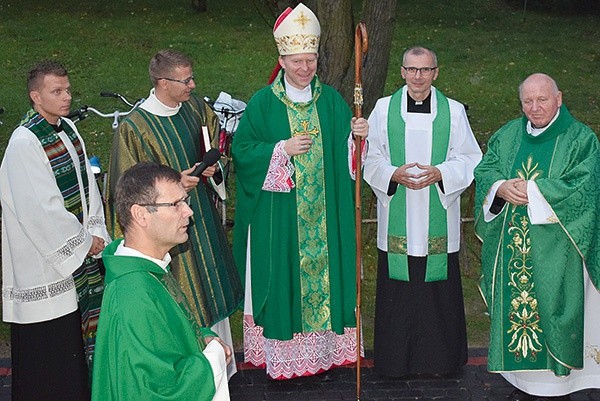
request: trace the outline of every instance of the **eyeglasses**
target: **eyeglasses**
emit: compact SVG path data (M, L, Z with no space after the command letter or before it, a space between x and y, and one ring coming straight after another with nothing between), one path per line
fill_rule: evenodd
M190 195L187 195L187 196L177 201L166 203L168 202L162 203L154 203L138 204L139 206L148 207L174 207L178 210L180 210L183 206L184 203L188 206L192 205L191 204L191 199Z
M402 66L407 73L408 75L415 76L419 71L423 77L427 77L431 75L438 67L424 67L420 68L414 67L410 67Z
M165 77L157 78L158 80L163 79L169 81L181 83L187 86L190 82L194 80L194 76L193 75L183 80L176 79L170 78Z

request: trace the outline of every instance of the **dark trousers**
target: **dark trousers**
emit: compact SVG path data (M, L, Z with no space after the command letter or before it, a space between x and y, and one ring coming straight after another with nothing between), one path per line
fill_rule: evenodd
M50 400L71 401L85 401L90 400L90 391L88 381L88 370L84 355L83 341L81 331L81 317L78 310L59 318L44 322L28 324L11 323L12 401Z

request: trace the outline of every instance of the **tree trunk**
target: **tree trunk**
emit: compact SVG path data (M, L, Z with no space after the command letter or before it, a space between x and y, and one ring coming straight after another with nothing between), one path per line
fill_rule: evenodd
M207 5L207 0L192 0L192 6L196 11L201 12L206 12L208 8Z
M265 2L273 13L276 19L287 7L293 8L300 3L300 0L266 0ZM309 8L311 7L307 5Z
M354 33L352 14L352 7L351 0L318 0L316 5L313 9L319 20L321 27L321 35L319 53L319 60L318 75L321 80L339 90L343 87L344 80L353 66L352 59L353 49L354 45L353 41ZM336 19L331 17L336 15ZM346 95L342 95L347 99Z
M363 109L364 116L368 116L373 108L378 98L382 96L384 89L387 75L391 49L391 44L394 31L397 0L365 0L363 4L363 20L366 24L369 44L366 59L363 68L363 96L364 100Z

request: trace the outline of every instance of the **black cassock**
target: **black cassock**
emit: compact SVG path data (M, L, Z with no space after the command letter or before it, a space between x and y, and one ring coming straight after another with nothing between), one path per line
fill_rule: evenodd
M389 279L387 253L378 249L378 265L375 316L374 351L374 369L377 373L388 376L397 377L409 374L447 374L455 371L467 363L467 342L464 306L458 256L458 252L448 254L448 279L444 281L424 282L427 257L418 257L408 256L410 282Z

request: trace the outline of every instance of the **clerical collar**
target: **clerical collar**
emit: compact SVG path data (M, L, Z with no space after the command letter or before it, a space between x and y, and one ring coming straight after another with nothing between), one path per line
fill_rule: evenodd
M557 112L553 118L546 126L542 127L536 127L529 121L527 122L526 131L531 135L535 137L539 136L540 135L549 127L555 122L558 117L560 113L560 107L557 111Z
M166 254L163 259L157 259L147 255L133 248L128 247L124 245L125 241L121 241L115 251L114 256L130 256L137 257L149 260L161 267L164 271L168 271L167 267L171 261L171 257L169 253Z
M59 133L63 131L63 130L61 126L62 119L61 121L60 117L57 123L58 124L53 124L49 123L49 125L53 128L55 132Z
M309 102L312 98L312 90L310 84L303 89L299 89L291 85L287 80L286 76L284 74L284 81L286 93L289 99L296 103L303 102Z
M407 92L407 111L410 113L431 113L431 91L428 96L422 101L415 101Z
M156 96L154 87L152 88L148 97L140 106L140 108L149 112L155 115L163 117L169 117L174 115L178 113L181 107L181 102L175 107L170 107L161 102Z

